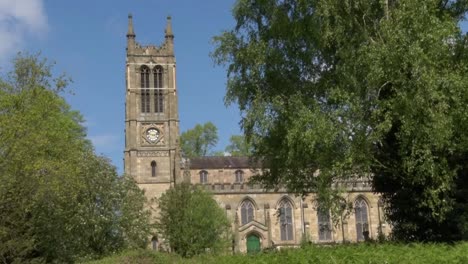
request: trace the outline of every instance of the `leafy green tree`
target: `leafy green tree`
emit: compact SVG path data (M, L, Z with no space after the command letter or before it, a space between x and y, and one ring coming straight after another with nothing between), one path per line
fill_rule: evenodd
M211 156L225 156L227 153L224 151L218 151L220 150L211 152Z
M226 145L225 151L228 152L233 156L250 156L251 154L251 147L248 143L243 135L232 135L230 138L230 143L227 147Z
M204 156L211 155L212 148L216 145L218 141L217 128L213 123L209 122L203 124L198 124L192 129L190 129L182 133L180 139L181 143L181 147L184 153L188 157L199 157Z
M56 77L52 75L51 64L35 55L19 54L14 61L13 70L0 80L0 262L5 263L36 262L46 262L69 263L77 260L96 257L128 247L142 246L147 239L142 232L148 233L149 213L142 210L145 202L143 194L132 181L126 178L119 178L114 168L107 159L95 155L91 144L85 137L85 128L81 125L83 119L79 113L71 110L69 106L60 95L70 80L62 76Z
M233 10L237 25L232 29L215 38L218 46L213 55L216 63L228 65L227 103L237 102L243 115L241 125L253 148L253 156L268 168L258 180L270 188L283 183L290 191L300 193L317 192L320 204L339 208L340 190L331 188L333 182L350 179L356 175L373 175L375 191L382 194L396 237L409 240L456 240L466 236L467 217L456 213L466 208L466 169L468 110L467 37L462 34L459 25L468 8L468 1L412 0L373 1L363 0L289 0L281 1L239 0ZM317 178L313 174L319 167L321 172Z
M227 249L227 240L230 224L224 212L210 194L197 187L194 187L186 183L181 183L170 189L161 196L158 203L160 214L156 221L156 227L158 231L169 244L172 250L178 254L185 257L190 257L204 252L208 249L212 252L218 252Z

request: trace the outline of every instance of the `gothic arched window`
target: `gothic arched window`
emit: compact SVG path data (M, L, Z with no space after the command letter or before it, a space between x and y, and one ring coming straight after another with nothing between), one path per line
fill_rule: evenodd
M152 161L151 164L151 175L152 177L156 177L156 171L157 165L155 161Z
M356 223L357 241L361 241L365 240L369 233L368 220L368 206L366 202L363 198L358 198L355 202L355 219Z
M332 239L332 231L331 227L330 214L328 210L326 210L326 211L319 207L317 210L318 226L318 230L319 240L323 241L327 241Z
M254 207L253 203L249 200L248 199L244 201L241 206L241 224L244 225L254 220Z
M287 199L283 199L280 204L279 207L279 211L281 240L285 241L289 240L293 240L293 217L292 204Z
M206 183L208 182L207 175L208 177L208 172L203 170L204 171L200 171L200 183Z
M159 65L158 65L154 68L153 72L154 76L154 82L155 88L163 88L163 67Z
M235 171L235 182L238 183L242 183L244 179L244 172L242 170L239 170Z
M149 113L150 111L150 90L144 88L148 88L150 87L149 80L150 71L148 67L146 66L142 66L141 69L141 112L144 113Z
M163 89L157 89L159 88L163 88L163 70L162 66L158 65L153 69L154 83L155 88L154 91L154 109L155 113L162 113L164 110L164 98Z

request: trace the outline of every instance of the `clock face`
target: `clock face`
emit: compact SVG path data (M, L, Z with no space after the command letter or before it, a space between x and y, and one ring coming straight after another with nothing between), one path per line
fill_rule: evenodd
M158 140L160 136L160 135L159 131L155 128L149 128L146 132L146 137L148 141L152 143L156 143Z

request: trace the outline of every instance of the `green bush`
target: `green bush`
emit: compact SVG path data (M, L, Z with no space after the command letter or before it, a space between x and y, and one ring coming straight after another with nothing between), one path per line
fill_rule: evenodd
M260 263L258 264L290 263L307 264L311 263L316 264L328 263L338 264L342 263L351 264L402 264L406 263L416 264L420 263L425 264L439 263L450 264L461 264L468 263L468 243L463 243L451 245L447 244L389 244L363 243L361 244L352 244L328 246L313 245L298 249L286 249L253 255L242 254L230 255L218 255L206 254L187 259L182 258L176 255L146 251L134 251L109 258L100 261L92 262L93 264L122 263L172 263L235 264Z
M173 252L177 253L184 257L189 257L206 252L219 252L227 249L228 245L229 230L230 224L224 212L210 194L199 188L183 183L175 186L162 195L158 201L159 210L160 214L156 221L156 228L158 232L168 243Z

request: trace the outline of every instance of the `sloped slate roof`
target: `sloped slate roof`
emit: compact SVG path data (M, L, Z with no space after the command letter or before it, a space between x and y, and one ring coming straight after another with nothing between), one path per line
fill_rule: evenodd
M249 161L249 157L244 157L222 156L213 156L211 157L198 157L190 159L190 169L221 169L244 168L249 168L253 166Z

